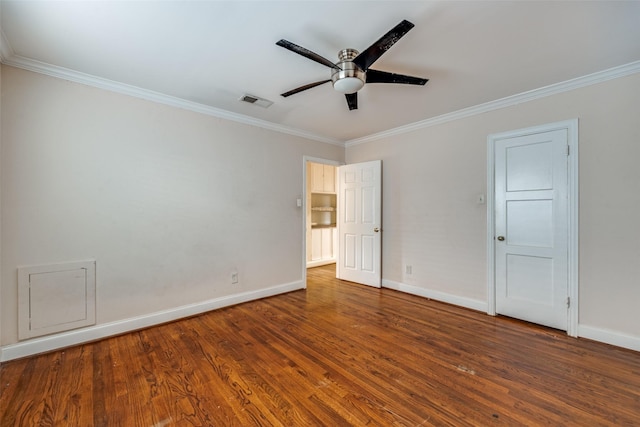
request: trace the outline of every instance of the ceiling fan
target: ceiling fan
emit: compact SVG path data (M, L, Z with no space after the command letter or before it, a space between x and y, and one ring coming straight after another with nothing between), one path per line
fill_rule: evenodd
M358 108L357 92L367 83L395 83L415 85L426 85L427 79L371 69L369 67L377 60L414 26L411 22L404 20L361 53L354 49L349 48L341 50L338 54L339 61L335 63L305 48L283 39L277 42L277 45L324 65L332 69L331 78L307 84L297 88L281 94L284 98L331 81L335 90L345 95L349 110L353 110Z

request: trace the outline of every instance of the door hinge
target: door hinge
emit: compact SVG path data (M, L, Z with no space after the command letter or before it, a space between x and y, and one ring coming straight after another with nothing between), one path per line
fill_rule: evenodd
M567 297L566 301L567 307L568 308L570 308L570 297Z
M571 155L570 154L570 147L571 146L567 145L567 156Z

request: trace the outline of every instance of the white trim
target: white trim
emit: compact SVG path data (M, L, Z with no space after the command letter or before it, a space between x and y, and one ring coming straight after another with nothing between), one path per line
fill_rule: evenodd
M304 156L305 166L307 161L315 163L325 164L329 165L336 166L336 167L344 165L344 162L337 161L328 159L310 156Z
M344 141L254 118L152 91L56 66L16 55L0 28L0 62L7 65L123 94L212 116L301 137L343 147L348 147L410 132L516 105L522 103L630 75L640 72L640 61L633 62L529 91L459 110L351 140Z
M305 290L307 287L307 265L306 267L307 259L307 163L311 157L303 156L302 175L302 189L301 193L302 205L302 245L302 273L301 271L302 284Z
M426 128L492 111L517 105L526 102L550 96L634 74L640 72L640 61L634 62L573 79L514 95L441 115L395 128L373 134L360 138L349 140L344 143L345 147L349 147Z
M584 338L636 351L640 351L640 336L635 336L614 331L606 329L598 328L586 325L578 325L578 336Z
M579 138L579 126L578 119L566 121L568 134L567 134L570 153L568 160L568 218L569 222L568 237L568 259L569 263L568 268L568 293L571 303L568 313L567 335L574 337L578 337L579 317L579 156L579 148L578 144Z
M393 281L386 279L382 279L382 287L422 297L435 300L470 309L483 312L486 312L487 308L486 302L442 292L428 289L416 286Z
M0 62L4 62L10 58L14 56L14 52L5 35L4 31L0 27Z
M2 59L6 41L4 34L0 27L0 60ZM2 224L2 202L3 198L2 189L2 179L0 176L0 224ZM0 302L0 345L2 342L2 334L3 327L2 323L3 313L2 305ZM0 262L0 295L2 295L3 283L2 279L3 275L2 263ZM2 260L2 230L0 225L0 261ZM1 154L3 150L2 148L3 146L1 132L0 133L0 164L2 164L2 156ZM2 350L0 346L0 361L2 354ZM2 118L1 111L0 113L0 124ZM2 70L0 70L0 81L1 77ZM2 88L0 83L0 94ZM0 4L0 8L2 7Z
M578 119L572 119L528 128L493 134L487 137L487 288L487 314L496 316L495 297L495 261L494 257L495 249L495 227L494 204L495 183L494 172L495 168L494 161L494 147L497 140L563 129L567 129L567 141L570 151L568 159L568 220L569 224L568 237L568 295L571 301L568 311L567 334L574 337L578 337L579 291L579 229L578 152Z
M279 132L343 147L343 142L335 139L319 135L313 133L240 114L198 103L167 95L157 92L95 76L56 66L16 55L1 59L4 64L34 72L122 94L207 115Z
M11 360L97 340L112 336L121 334L192 316L217 309L293 291L303 289L303 283L298 281L288 283L254 291L250 291L183 306L136 317L80 329L25 341L0 348L0 362Z
M495 145L489 136L487 139L487 186L486 207L487 211L486 218L487 223L486 226L487 233L486 237L487 277L487 314L492 316L496 315L495 289L494 285L495 281L495 244L494 240L495 232L495 178L494 174L495 166Z

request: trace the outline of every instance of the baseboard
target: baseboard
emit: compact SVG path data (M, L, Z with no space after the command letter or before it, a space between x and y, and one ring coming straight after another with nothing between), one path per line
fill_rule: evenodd
M385 279L382 279L382 285L383 287L407 293L414 295L431 299L459 306L487 313L487 302L458 296L442 292L431 290L416 286L406 284Z
M302 281L296 281L255 291L251 291L213 299L197 303L127 319L88 327L8 345L0 348L0 362L3 362L93 341L141 329L192 316L217 309L264 298L304 288Z
M486 312L488 307L486 302L449 294L389 280L383 279L382 284L383 287L451 304L479 311ZM635 336L622 333L615 331L583 325L578 325L578 337L585 338L619 347L637 351L640 351L640 336Z
M640 351L640 336L635 336L622 333L615 331L584 325L578 325L578 336L580 337L589 339L636 351Z
M255 291L246 292L209 300L200 303L183 306L146 315L103 324L8 345L0 348L0 362L3 362L97 340L153 326L241 303L264 298L304 288L302 281L298 281ZM381 283L383 287L479 311L486 312L487 308L486 302L405 284L384 279ZM640 337L600 328L584 325L578 325L578 336L589 339L640 352Z

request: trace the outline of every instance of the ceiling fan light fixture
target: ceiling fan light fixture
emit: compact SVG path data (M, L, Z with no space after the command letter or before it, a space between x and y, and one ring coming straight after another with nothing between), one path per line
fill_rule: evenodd
M339 52L339 57L340 61L336 65L341 69L333 71L332 78L333 87L336 91L345 94L351 94L355 93L363 87L365 83L365 72L352 62L352 59L358 55L358 51L351 49L345 49Z
M351 94L356 92L361 89L364 85L364 81L357 77L344 77L333 82L333 86L336 91L345 94Z

